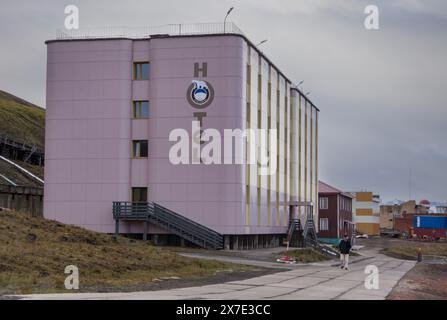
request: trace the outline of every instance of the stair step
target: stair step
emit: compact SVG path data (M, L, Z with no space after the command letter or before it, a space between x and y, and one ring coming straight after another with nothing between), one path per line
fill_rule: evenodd
M223 236L214 231L203 226L173 212L159 205L154 204L155 209L153 214L155 221L158 225L179 236L202 247L209 248L223 248Z

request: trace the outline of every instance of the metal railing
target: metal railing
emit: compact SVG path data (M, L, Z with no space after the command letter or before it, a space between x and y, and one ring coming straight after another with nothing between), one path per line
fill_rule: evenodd
M140 220L149 219L149 216L154 213L154 207L153 203L139 202L113 202L113 216L115 220Z
M12 160L19 160L42 166L44 165L44 150L32 143L24 140L13 138L5 134L0 133L0 154Z
M0 144L6 145L21 150L32 152L41 155L45 154L43 149L38 147L34 144L24 140L15 138L12 138L6 134L0 133Z
M323 254L331 257L335 257L339 256L339 252L336 250L328 246L320 244L318 241L311 238L306 238L305 243L306 241L306 246L312 247L313 249L318 251Z
M64 29L58 29L56 32L56 40L79 39L90 39L113 38L149 38L158 35L181 36L188 35L220 34L224 33L244 35L243 33L233 22L220 23L217 22L213 23L174 24L170 24L157 26L127 27L98 27L74 29L70 30Z
M153 223L174 234L197 245L205 248L218 249L223 248L223 236L217 232L209 228L172 211L154 202L113 202L113 215L115 220L136 220L149 222Z
M317 240L316 229L315 227L315 223L312 215L308 216L308 217L305 224L303 232L303 235L305 239L311 238L312 239Z

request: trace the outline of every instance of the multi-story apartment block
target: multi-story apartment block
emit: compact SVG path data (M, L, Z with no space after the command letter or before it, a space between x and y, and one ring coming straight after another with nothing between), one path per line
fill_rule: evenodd
M318 146L318 109L301 91L294 87L290 79L247 38L231 25L226 32L176 33L171 32L149 36L101 37L78 35L64 35L48 42L45 193L44 217L106 233L147 234L154 239L173 234L197 243L194 234L199 226L223 236L227 248L247 248L277 244L287 231L291 214L305 220L310 209L317 216ZM261 129L277 131L275 140L267 139L270 174L262 174L264 164L258 162L250 163L249 151L253 141L237 135L230 137L234 144L230 154L223 152L227 130ZM221 155L212 154L214 162L210 164L195 158L193 121L199 124L199 133L214 128L213 140L220 134ZM175 229L155 213L148 221L124 219L122 213L133 213L145 203L160 205L146 210L160 210L179 223ZM185 135L190 135L189 146L178 162L178 144ZM210 142L202 135L198 143L203 151ZM112 206L117 218L114 222Z

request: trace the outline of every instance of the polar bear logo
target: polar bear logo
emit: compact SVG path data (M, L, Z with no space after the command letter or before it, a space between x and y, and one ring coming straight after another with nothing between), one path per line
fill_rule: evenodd
M192 97L195 102L199 104L203 104L208 99L209 95L209 89L205 81L197 80L193 80L192 82L194 86L193 90L192 91Z
M194 107L199 109L207 107L211 103L213 99L214 92L212 87L210 83L206 81L202 80L192 80L191 84L188 88L187 95L187 99L190 104Z

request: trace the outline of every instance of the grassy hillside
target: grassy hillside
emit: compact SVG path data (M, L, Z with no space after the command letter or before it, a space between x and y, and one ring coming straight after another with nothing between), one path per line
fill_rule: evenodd
M31 145L33 144L44 149L45 119L45 110L22 99L8 93L0 90L0 137L5 135L13 139L26 142ZM42 185L5 162L0 161L0 173L19 185L28 186L40 186ZM43 167L32 165L19 161L14 161L19 165L23 167L39 177L43 179L44 174ZM8 184L4 179L0 178L0 184Z
M248 270L249 267L214 261L209 261L183 257L145 242L119 237L116 242L112 236L89 231L81 228L39 218L33 218L26 214L21 213L0 211L0 294L51 292L67 292L64 287L65 274L64 270L67 265L75 265L79 268L80 276L80 291L123 291L147 289L150 284L167 278L178 277L182 279L201 277L227 271L242 270Z
M23 140L30 144L34 144L41 148L44 147L45 110L13 95L0 90L0 135L4 134L16 139Z
M8 178L18 185L22 186L35 187L42 187L42 184L37 181L29 176L23 173L16 168L14 166L3 161L0 161L0 173ZM44 176L43 167L35 166L36 165L31 165L22 161L15 161L15 163L21 166L35 175L43 179ZM0 177L0 184L7 184L9 183Z

